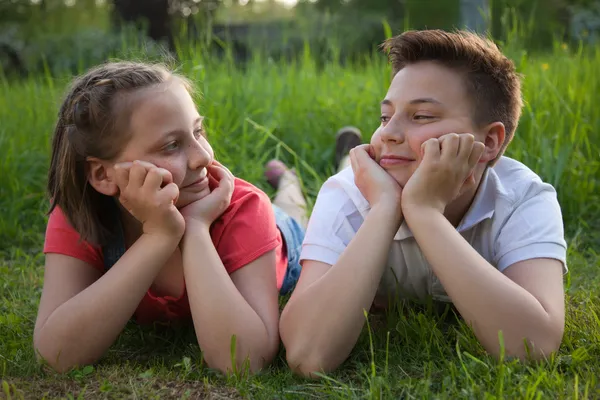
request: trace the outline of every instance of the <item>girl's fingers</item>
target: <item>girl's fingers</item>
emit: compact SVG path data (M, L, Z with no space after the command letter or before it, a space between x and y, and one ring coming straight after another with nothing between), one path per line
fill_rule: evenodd
M119 188L120 191L122 191L128 186L129 180L130 169L132 164L130 163L121 163L119 164L115 164L114 168L115 178L115 182Z
M207 167L207 169L211 176L218 181L220 181L229 175L227 169L222 166L218 165L211 165Z
M178 186L174 183L171 182L162 188L159 192L159 196L167 201L172 201L173 205L177 202L179 195L179 190Z
M163 183L163 176L160 170L155 167L151 167L153 168L149 169L146 175L143 186L146 190L153 191L160 189Z
M147 169L137 161L135 161L130 169L128 186L136 188L142 187L147 173Z

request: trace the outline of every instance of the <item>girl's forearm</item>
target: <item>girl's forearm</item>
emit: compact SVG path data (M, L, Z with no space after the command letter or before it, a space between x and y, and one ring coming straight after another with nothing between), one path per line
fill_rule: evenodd
M142 235L108 272L91 285L58 307L41 325L34 338L34 345L39 355L55 369L62 372L76 366L93 363L103 355L115 340L133 314L158 273L172 255L177 246L177 241L169 238L147 235Z
M183 239L183 254L184 272L189 301L198 342L208 365L224 372L232 370L231 345L235 335L236 347L235 363L238 369L248 358L251 371L255 372L271 361L277 350L279 342L278 331L270 332L265 323L241 294L228 274L212 242L208 229L200 225L187 229Z

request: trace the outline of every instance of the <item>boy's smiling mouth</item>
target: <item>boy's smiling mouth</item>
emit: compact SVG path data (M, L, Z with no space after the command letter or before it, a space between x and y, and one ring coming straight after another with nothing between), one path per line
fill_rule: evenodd
M379 163L382 167L391 166L398 166L407 165L417 160L413 158L405 156L390 154L384 154L379 158Z

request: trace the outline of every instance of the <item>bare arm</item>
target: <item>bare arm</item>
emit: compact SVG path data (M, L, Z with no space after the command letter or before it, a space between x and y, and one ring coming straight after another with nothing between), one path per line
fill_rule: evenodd
M492 266L471 247L442 214L431 209L405 209L407 221L421 249L455 305L487 351L497 356L500 352L498 332L502 331L507 355L523 358L527 356L525 340L531 348L532 358L541 358L557 350L561 342L564 328L564 296L561 263L557 260L540 258L518 262L507 268L504 274Z
M42 358L56 371L64 372L74 367L92 363L101 357L115 340L133 314L158 272L172 254L177 245L177 241L161 236L142 235L137 241L105 275L101 276L100 272L88 264L75 258L59 254L47 254L46 259L44 285L34 332L34 347Z
M356 343L365 322L364 311L370 309L383 273L392 240L400 225L402 219L397 213L396 205L386 208L383 204L372 209L359 230L334 266L310 260L304 262L300 280L282 314L280 324L281 336L287 352L288 363L293 370L308 377L312 372L331 371L338 367L348 356Z
M279 316L278 295L275 272L276 259L274 250L267 253L235 272L229 276L213 244L207 227L197 224L187 227L183 240L183 257L185 278L194 325L199 345L209 366L227 372L232 370L231 347L232 335L236 336L236 350L235 361L237 369L241 368L248 357L251 372L259 370L271 362L279 348L278 320Z

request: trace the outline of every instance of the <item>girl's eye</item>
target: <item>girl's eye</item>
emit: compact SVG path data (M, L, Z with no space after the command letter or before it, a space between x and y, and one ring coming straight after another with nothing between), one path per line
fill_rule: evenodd
M177 141L173 141L166 145L163 149L165 151L172 151L176 150L179 146L179 144Z
M380 115L380 119L381 123L385 123L389 121L390 119L390 117L382 115L381 117Z
M204 136L204 130L203 128L199 128L194 131L194 135L196 139L198 139L202 136Z
M432 119L435 117L428 115L415 115L414 118L416 120L423 120Z

